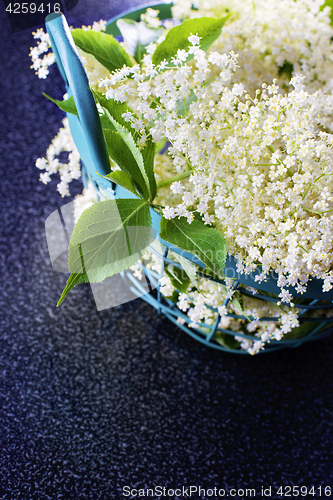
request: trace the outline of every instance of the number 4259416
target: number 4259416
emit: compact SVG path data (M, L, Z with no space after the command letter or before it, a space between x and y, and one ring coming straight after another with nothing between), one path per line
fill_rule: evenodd
M330 497L332 493L332 490L330 486L323 487L321 486L315 488L313 485L310 489L306 486L281 486L277 491L277 495L279 495L282 497L293 497L300 496L302 497L311 495L313 498L314 496L321 497Z
M49 14L52 12L58 13L61 11L60 7L60 3L56 3L54 4L50 3L46 4L42 3L38 5L35 3L14 3L12 8L12 3L8 3L10 4L6 7L6 12L13 14L29 14L27 13L33 14L37 12Z

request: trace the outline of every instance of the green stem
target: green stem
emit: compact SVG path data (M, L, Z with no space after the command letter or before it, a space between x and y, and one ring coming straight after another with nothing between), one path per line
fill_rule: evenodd
M155 209L162 215L163 215L162 213L162 209L165 208L163 205L155 204L151 204L151 207Z
M185 116L188 117L186 105L186 101L184 97L183 99L184 108L185 112Z
M321 218L323 214L321 212L313 210L303 206L301 206L302 209L308 212L313 213L320 216Z
M217 78L217 75L213 77L206 81L202 84L201 83L201 88L203 88L208 85Z
M307 187L305 192L302 197L302 201L304 200L308 193L311 187L311 183L309 183L309 185Z
M303 246L298 244L298 247L302 249L304 252L309 253Z
M170 185L174 182L179 181L186 178L190 176L192 172L190 171L186 171L172 178L162 181L157 184L157 189Z

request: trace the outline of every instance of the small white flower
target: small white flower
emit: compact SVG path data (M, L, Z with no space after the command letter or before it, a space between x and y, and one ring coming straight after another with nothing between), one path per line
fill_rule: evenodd
M41 79L46 79L46 78L49 73L49 69L48 71L47 67L40 67L38 70L38 77Z
M122 116L126 122L130 122L131 121L133 117L133 113L132 113L128 111L128 112L123 113Z
M68 184L66 182L62 181L59 184L58 182L57 188L61 196L64 197L69 195Z
M293 298L293 296L287 290L283 289L282 289L280 294L279 295L280 299L281 297L282 302L286 303L290 303Z
M176 217L175 209L176 208L167 206L162 210L164 218L167 219L171 219Z
M46 169L47 165L47 160L44 158L39 158L37 159L35 164L38 169L42 170Z
M184 189L182 184L178 181L177 181L173 183L172 183L170 187L171 191L175 194L182 194Z
M92 30L97 31L105 31L107 22L105 20L101 20L99 21L95 21L92 26Z
M48 172L47 172L40 174L40 180L45 184L46 184L51 181L51 180L50 176Z
M181 49L183 50L178 49L177 54L177 59L182 62L185 62L188 57L188 52L185 51L187 50Z
M192 33L188 38L188 39L191 44L191 45L195 46L196 45L200 45L200 40L201 38L196 35L192 35Z

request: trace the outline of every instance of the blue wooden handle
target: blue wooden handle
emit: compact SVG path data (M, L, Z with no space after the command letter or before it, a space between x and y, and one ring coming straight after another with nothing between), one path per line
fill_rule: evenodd
M93 96L90 90L87 76L77 51L66 20L64 15L52 13L46 17L46 26L60 72L65 81L69 97L73 96L76 106L78 112L78 116L68 113L67 115L73 138L82 160L91 178L102 188L111 188L112 184L98 175L107 175L110 171L110 163L104 136L98 113Z

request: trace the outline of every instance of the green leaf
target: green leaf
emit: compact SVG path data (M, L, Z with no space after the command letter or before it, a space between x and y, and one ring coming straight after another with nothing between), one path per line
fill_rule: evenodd
M324 4L320 7L320 11L324 9L327 6L331 8L329 16L331 21L330 23L332 27L333 23L333 0L325 0Z
M57 307L60 306L70 291L75 287L80 284L84 282L89 282L89 280L87 274L83 273L79 274L74 273L69 276L69 277L65 288L62 293L62 294L57 304Z
M99 115L100 117L100 119L103 130L111 130L115 131L116 130L115 128L109 119L105 114Z
M237 291L235 291L230 301L230 303L234 308L239 313L243 315L244 314L243 303L243 298L241 293ZM230 289L226 286L222 284L218 284L224 294L227 295Z
M162 239L172 244L177 246L181 249L194 254L210 269L218 276L223 276L223 272L225 265L227 250L227 244L224 237L221 232L204 224L203 221L196 218L190 225L185 218L176 218L168 220L161 218L161 231L160 235Z
M318 327L318 322L305 321L300 324L300 326L294 328L283 336L283 340L294 340L306 337L308 335L316 328ZM324 330L328 329L333 326L333 323L328 323L323 327L323 331Z
M67 113L78 115L78 114L74 100L73 96L68 99L69 100L64 100L62 101L54 99L46 94L44 92L43 95L57 105L59 108Z
M139 260L146 250L151 240L151 220L149 205L146 201L137 199L119 199L102 201L85 210L80 217L74 228L69 247L69 268L71 273L78 274L86 273L90 282L99 282L128 268Z
M78 247L81 263L81 269L82 273L75 273L71 274L68 280L65 288L57 304L57 308L61 304L69 292L71 290L76 286L84 282L88 282L89 280L86 272L83 258L82 251L80 243Z
M243 315L244 313L243 304L243 300L242 295L238 292L236 291L231 299L230 303L231 303L236 310L237 311L241 314Z
M184 100L178 102L177 105L177 112L178 116L182 116L186 115L189 111L190 104L193 102L197 101L198 98L197 97L192 90L189 96Z
M137 158L140 154L142 156L140 150L135 156L132 151L135 148L129 148L128 145L117 131L105 130L104 131L108 152L110 156L116 163L132 180L132 182L143 198L148 199L149 195L146 182L142 175L141 170L138 165ZM143 165L143 158L142 163Z
M91 30L86 31L81 29L75 29L71 31L75 44L82 50L87 53L91 54L106 68L111 72L121 68L125 65L131 67L132 67L132 62L130 57L124 49L114 37L108 34Z
M228 349L239 349L240 345L240 343L235 339L233 335L222 332L217 331L214 335L214 338L219 344Z
M155 145L150 138L147 139L145 147L141 149L137 145L140 135L131 126L130 122L126 122L122 115L127 112L131 112L135 116L134 112L125 104L116 101L112 99L107 99L99 93L93 91L95 98L102 108L122 140L121 141L108 133L109 140L116 141L115 145L109 144L110 150L119 157L119 153L124 154L124 149L127 149L127 155L131 158L131 162L130 166L124 167L125 160L122 161L122 166L114 159L120 167L125 170L142 189L145 198L151 201L155 198L157 189L156 182L153 170L155 150Z
M169 31L165 39L156 49L152 58L152 62L157 65L164 61L170 62L172 58L176 56L178 49L182 49L187 50L191 45L188 38L191 34L201 37L200 46L202 50L207 50L216 39L220 36L222 28L226 21L231 17L232 13L230 13L222 18L218 19L211 17L205 17L194 19L190 19L184 22L180 25L173 28Z
M292 77L292 73L294 68L293 65L294 64L289 63L291 62L285 61L283 65L280 67L279 68L278 75L281 77L283 77L289 81Z
M181 294L175 290L174 290L171 296L164 297L169 301L170 301L175 304L177 304L177 303L179 299L179 295Z
M151 194L151 201L153 201L156 196L157 192L157 185L155 176L154 171L154 163L155 159L156 145L151 138L148 138L144 147L141 151L143 157L144 167L148 178Z
M140 138L140 134L132 127L130 122L125 120L122 116L124 113L128 112L132 113L135 118L139 118L138 117L131 108L124 103L119 102L112 99L108 99L100 92L95 91L93 88L89 88L92 92L95 99L96 103L99 103L104 110L105 114L103 116L107 117L112 123L115 121L117 122L130 132L136 141ZM112 120L110 117L111 114Z
M160 35L164 32L164 28L151 28L146 26L144 22L137 22L131 19L124 18L118 20L116 23L120 31L129 53L139 64L146 52L146 46L150 43L156 41Z
M138 41L135 52L134 57L135 60L139 63L141 62L143 58L146 53L146 47L139 41Z
M172 256L172 257L179 262L194 286L198 288L197 267L197 265L173 251Z
M115 170L117 171L112 172L106 176L109 180L110 179L120 186L126 189L136 196L138 196L138 193L133 184L130 176L125 173L126 172L119 170Z
M165 271L168 277L169 277L172 284L177 290L183 293L186 293L189 286L190 286L191 282L190 278L189 277L184 270L180 269L177 267L170 265L170 264L165 267Z

